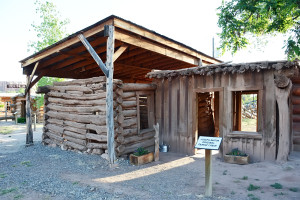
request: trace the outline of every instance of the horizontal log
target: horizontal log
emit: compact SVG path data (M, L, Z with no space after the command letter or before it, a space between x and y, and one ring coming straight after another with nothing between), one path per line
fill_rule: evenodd
M85 146L77 144L73 142L67 141L65 141L62 143L68 146L81 151L85 151L87 148Z
M119 88L115 88L117 89L114 91L118 96L123 96L123 89Z
M98 83L96 84L87 84L87 87L93 90L100 90L98 89L103 90L105 89L105 88L104 84L107 84L105 83Z
M154 139L155 131L153 130L154 131L150 132L144 134L134 135L130 137L125 137L123 143L124 144L134 143L139 142L145 140L147 140L151 138Z
M66 112L71 112L86 113L90 113L92 114L94 112L104 112L106 111L106 107L105 105L97 106L81 107L79 106L69 107L57 105L53 103L51 103L46 106L50 109L50 110Z
M132 97L136 97L136 92L123 92L123 96L122 94L123 99L131 98Z
M115 101L116 103L121 104L123 103L123 98L120 96L116 98Z
M64 125L70 126L75 128L84 129L86 128L86 124L76 122L64 120Z
M123 91L141 91L150 90L154 90L156 89L156 85L154 84L145 84L129 83L124 83L122 86Z
M78 91L86 93L93 93L93 90L89 88L88 87L71 85L72 86L54 86L50 87L51 90L62 91L60 92L71 91Z
M57 132L55 133L62 134L64 132L64 128L53 124L47 124L46 127L47 129L52 131L53 132Z
M294 115L293 118L293 122L300 122L300 116Z
M124 108L136 107L137 105L137 101L123 101L122 106Z
M124 117L137 117L137 110L124 110L123 113Z
M122 106L120 105L116 106L114 109L117 113L121 113L123 110Z
M101 135L88 133L86 135L87 140L88 139L95 140L101 142L107 142L107 135Z
M293 88L292 93L292 94L296 96L300 96L300 87L295 88L297 87Z
M107 132L107 127L105 126L100 126L92 124L88 124L87 123L86 128L91 130L96 131L97 134L106 134Z
M137 128L131 128L127 129L124 129L123 132L123 136L128 136L132 135L137 134Z
M102 76L98 77L94 77L86 79L78 79L70 81L56 82L53 83L54 86L60 86L77 85L84 85L89 84L102 82L106 82L106 78L105 76Z
M116 127L115 125L115 133L122 134L123 132L123 127L119 126Z
M62 91L60 92L72 95L83 96L84 94L84 92L80 91Z
M131 118L129 119L125 119L122 125L123 128L132 126L137 124L137 118Z
M153 138L149 139L148 140L136 143L127 145L125 145L125 148L123 152L120 153L125 154L126 154L134 152L137 148L141 147L146 148L150 146L153 146L154 144L154 138L152 139Z
M86 139L86 135L79 134L74 132L65 130L64 132L64 136L65 135L75 138L85 140Z
M88 100L84 101L80 100L68 100L60 98L57 98L49 97L48 100L50 103L54 103L68 105L88 105L93 106L102 105L106 105L106 101L105 99L95 100Z
M63 142L64 140L64 138L55 134L50 132L51 131L48 131L44 133L51 139L54 139L60 142Z
M64 136L64 138L68 141L78 144L84 146L86 146L86 140L79 139L68 136Z
M63 120L59 120L54 118L49 118L47 121L48 123L53 124L61 125L61 127L64 123L64 121Z
M115 148L116 152L117 150L118 155L122 155L122 151L123 153L125 149L125 146L123 145L121 145Z
M124 136L120 135L116 138L116 140L117 142L123 144L125 139Z
M54 139L45 138L44 140L43 138L43 142L49 145L51 144L55 144L59 146L63 145L62 144L62 143Z
M56 92L51 92L47 93L49 97L55 97L67 99L85 100L97 100L101 99L106 98L106 93L92 94L86 94L82 96L68 94L64 93Z
M57 112L51 111L50 111L46 113L49 117L55 118L63 120L76 121L74 122L85 123L90 123L98 125L105 125L106 123L106 118L101 117L103 116L93 115L82 115L70 114Z
M87 131L86 129L77 128L69 126L64 126L64 129L72 132L78 133L84 135L88 132Z
M99 149L107 149L107 144L105 143L87 143L87 148L92 149L96 148Z
M125 98L123 98L123 101L137 101L136 95L135 97Z

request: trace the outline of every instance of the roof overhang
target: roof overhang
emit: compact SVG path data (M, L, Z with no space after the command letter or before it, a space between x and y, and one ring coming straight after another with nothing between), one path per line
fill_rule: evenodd
M105 25L112 25L116 28L114 29L115 45L115 54L119 54L114 62L114 77L129 82L143 82L151 80L144 77L151 70L172 70L199 66L202 62L204 65L209 64L216 64L222 62L207 55L178 42L138 25L118 17L112 15L82 30L77 32L54 44L20 61L23 68L23 74L29 75L34 73L34 75L67 78L88 78L103 75L102 71L93 59L78 37L82 33L102 60L106 61L106 46L107 38L104 32ZM34 69L37 62L39 63L34 71Z

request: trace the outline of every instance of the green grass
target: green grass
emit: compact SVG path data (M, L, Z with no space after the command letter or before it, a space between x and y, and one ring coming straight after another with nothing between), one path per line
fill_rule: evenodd
M241 130L244 131L255 132L257 131L256 127L257 121L257 119L254 119L242 118Z
M227 175L227 172L229 171L225 170L223 171L223 175Z
M17 191L17 189L15 188L11 188L9 189L5 189L0 191L0 196L13 192Z
M249 191L253 191L261 188L259 187L261 186L256 186L252 184L250 184L247 189Z
M17 194L19 195L14 196L14 199L16 200L20 199L24 197L25 196L21 194Z
M243 175L242 180L248 180L248 176L244 176Z
M233 191L231 191L231 195L235 195L235 192Z
M282 189L282 185L280 183L276 183L271 185L270 186L276 189Z
M30 161L22 161L21 164L28 167L31 167L32 165Z
M290 191L294 192L298 192L299 190L299 188L289 188Z
M79 184L79 181L76 181L71 184L75 185Z
M2 179L6 177L6 174L2 173L1 175L0 173L0 178L2 178Z
M248 196L250 200L261 200L259 198L252 194L248 194L247 196Z
M1 126L0 129L0 134L5 135L12 133L14 130L14 128L9 126Z
M239 180L235 180L232 182L236 183L240 183L242 181Z

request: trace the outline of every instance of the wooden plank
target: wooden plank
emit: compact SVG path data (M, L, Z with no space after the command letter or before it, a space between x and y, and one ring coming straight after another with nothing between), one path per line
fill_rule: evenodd
M212 196L212 159L211 150L209 150L205 149L205 196L210 197Z
M191 55L197 57L198 59L200 58L204 61L212 63L219 63L219 62L212 58L209 58L203 55L196 51L194 51L188 48L178 44L174 42L160 36L135 25L127 22L120 19L114 19L114 25L121 28L134 33L142 36L172 48Z
M133 45L152 51L171 58L185 62L193 65L198 66L199 62L198 58L181 52L165 46L156 44L147 40L141 38L135 37L132 35L116 30L115 33L115 39Z
M37 68L39 64L39 62L36 62L36 63L32 72L29 78L25 91L25 96L30 88L30 85L33 77Z
M116 159L115 153L114 136L114 125L113 104L113 77L114 65L113 61L114 49L114 42L115 38L114 34L115 30L114 31L114 26L110 25L106 26L105 27L105 33L108 37L107 42L107 54L106 65L108 72L107 76L106 101L107 110L106 114L107 126L107 136L108 138L107 143L108 151L110 166L112 167Z
M80 41L78 37L74 36L74 37L62 43L58 44L53 47L42 52L28 59L21 61L22 65L22 67L25 67L48 56L55 53L60 51L65 48L70 46ZM88 37L104 30L104 26L108 24L112 24L112 20L109 20L91 29L84 32L83 35L86 37Z
M79 34L78 37L83 44L91 55L95 61L101 69L106 76L107 78L108 76L108 69L104 64L99 56L95 51L93 48L86 39L83 34Z
M155 126L154 124L153 127L155 130L155 146L154 159L155 161L159 161L159 126L158 122Z
M114 53L113 58L113 62L115 62L121 55L129 46L129 45L124 44Z

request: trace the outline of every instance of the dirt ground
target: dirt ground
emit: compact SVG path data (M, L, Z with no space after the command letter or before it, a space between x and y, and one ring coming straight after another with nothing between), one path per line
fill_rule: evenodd
M221 161L218 157L218 151L213 151L213 198L206 198L204 195L205 183L204 150L200 150L195 156L188 156L171 153L160 153L160 161L140 166L131 166L125 161L119 162L119 165L111 169L107 165L103 166L105 162L94 163L101 158L96 156L89 158L89 162L94 162L93 167L84 172L73 170L65 171L58 176L62 181L67 182L76 187L87 187L91 188L89 192L99 189L103 190L106 196L99 199L248 199L254 200L261 199L291 199L296 200L300 199L300 152L294 152L291 154L288 162L279 164L272 162L266 162L254 163L247 165L242 165L228 164ZM19 125L14 132L4 135L0 133L0 175L5 169L1 167L2 159L11 155L16 155L15 153L19 151L24 151L25 137L25 125ZM34 188L29 193L22 190L23 194L19 196L2 193L8 188L0 188L0 199L67 199L59 193L56 195L50 195L45 192ZM51 155L52 160L54 157L58 159L64 156L66 152L56 148L56 154ZM35 133L35 142L40 143L42 127L40 125ZM40 165L39 170L51 174L51 169L47 163ZM69 164L75 166L83 167L88 165L79 159ZM51 165L54 172L53 167L60 168L59 162ZM74 157L83 156L74 152L69 152ZM0 122L0 126L9 125L9 123ZM43 155L42 150L39 155L46 157L50 155ZM82 199L75 196L69 199ZM0 187L2 182L6 180L0 178ZM85 199L98 199L90 197ZM40 148L51 148L43 146Z

